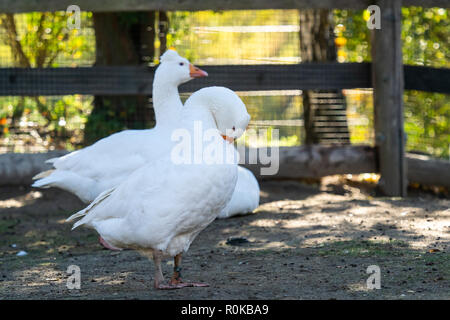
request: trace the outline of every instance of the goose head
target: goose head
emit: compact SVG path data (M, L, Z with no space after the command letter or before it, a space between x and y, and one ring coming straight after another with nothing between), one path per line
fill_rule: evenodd
M251 117L248 113L245 105L243 102L235 92L225 87L219 87L215 86L201 89L195 92L186 102L185 106L189 105L190 100L204 105L210 110L212 114L219 132L226 141L232 142L243 134L248 126Z
M175 50L169 49L161 57L161 63L158 67L155 72L155 80L159 78L159 81L165 85L171 85L178 86L193 79L207 76L208 74L204 71L198 68L193 65L186 59L180 56Z

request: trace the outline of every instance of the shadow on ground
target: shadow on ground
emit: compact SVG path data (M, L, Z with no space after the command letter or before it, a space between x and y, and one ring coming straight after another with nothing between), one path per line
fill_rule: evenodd
M321 188L290 181L261 183L261 205L254 214L214 222L195 240L183 261L185 279L211 283L209 288L189 288L173 291L155 291L152 287L153 264L134 251L111 252L100 248L95 231L81 228L72 232L63 219L84 206L77 199L63 191L11 187L0 189L0 299L278 299L448 299L450 283L449 233L450 229L450 201L425 194L405 199L387 198L374 198L353 188L338 186ZM379 265L381 272L381 290L369 290L365 282L369 276L366 271L369 265ZM66 271L71 264L81 268L81 289L70 290L65 286L69 276ZM246 237L250 242L240 246L231 246L225 243L229 237ZM164 266L165 275L169 276L172 268L170 260ZM16 256L21 249L27 252L27 256Z

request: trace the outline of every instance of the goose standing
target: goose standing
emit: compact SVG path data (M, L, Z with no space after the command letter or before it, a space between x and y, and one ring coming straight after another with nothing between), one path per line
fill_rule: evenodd
M135 249L154 260L155 266L154 286L158 289L174 289L189 286L208 286L203 283L187 283L182 281L180 273L181 255L188 250L195 237L214 220L230 200L236 184L238 155L234 147L229 141L239 137L247 127L250 118L243 103L237 95L229 89L218 87L203 88L193 94L183 110L178 129L172 137L186 137L171 152L154 159L146 165L136 170L116 187L101 194L86 208L68 218L67 222L82 217L72 228L85 225L94 229L98 232L105 243L112 247ZM165 256L174 257L174 273L169 283L165 284L161 268L161 261ZM180 163L175 161L179 145L192 152L187 152L187 161ZM203 147L199 147L198 128L202 127L200 143ZM206 150L212 151L213 157L206 156Z

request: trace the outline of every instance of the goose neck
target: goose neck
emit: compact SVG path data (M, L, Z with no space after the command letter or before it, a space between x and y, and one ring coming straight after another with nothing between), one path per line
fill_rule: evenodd
M166 84L155 81L152 94L153 102L153 106L157 125L164 125L172 123L174 121L174 117L177 117L181 111L182 105L177 86L172 84Z
M198 120L202 121L204 129L217 129L216 119L212 109L213 109L211 102L207 100L203 99L203 97L195 96L185 105L185 111L190 115L189 117L194 120Z

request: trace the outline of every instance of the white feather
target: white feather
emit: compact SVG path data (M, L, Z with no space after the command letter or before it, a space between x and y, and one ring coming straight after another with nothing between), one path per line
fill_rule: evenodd
M197 121L201 121L204 130L215 129L215 138L204 148L192 148L192 153L205 160L203 151L207 147L213 146L225 151L223 159L234 159L230 162L208 164L204 161L197 164L175 164L170 153L165 153L160 157L154 158L148 163L135 171L125 179L114 189L100 195L91 205L72 216L69 220L82 217L74 226L85 225L95 229L106 242L115 247L124 248L161 250L165 254L172 256L187 250L199 232L212 222L225 207L231 198L236 184L238 155L233 145L223 140L215 124L230 121L238 123L245 128L248 123L247 113L243 103L231 103L227 111L219 113L219 118L215 118L209 108L204 104L207 90L196 94L182 111L182 116L177 126L186 130L193 136ZM226 91L222 93L230 95L230 90ZM217 88L208 90L217 92Z
M101 140L90 146L58 158L53 158L46 161L52 163L55 169L49 174L38 174L32 186L42 188L57 187L72 193L86 203L92 202L99 194L116 186L125 179L137 169L170 151L173 144L170 138L172 132L179 120L183 109L176 86L189 80L188 60L180 57L174 50L169 50L162 56L162 63L155 74L153 98L157 124L154 129L138 130L127 130L113 134ZM223 216L231 216L252 211L258 206L259 198L259 186L247 173L243 174L240 169L238 177L238 186ZM228 102L225 88L210 87L199 91L186 101L186 107L190 106L199 94L210 95L210 108L214 113L221 112L217 108L216 103L238 103L236 95L233 101ZM179 66L178 60L185 62L185 69L178 71ZM248 121L246 117L241 121Z

